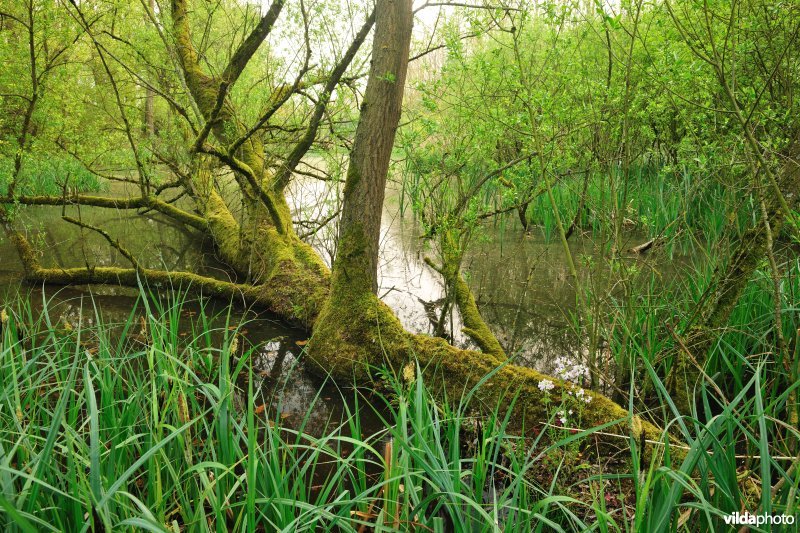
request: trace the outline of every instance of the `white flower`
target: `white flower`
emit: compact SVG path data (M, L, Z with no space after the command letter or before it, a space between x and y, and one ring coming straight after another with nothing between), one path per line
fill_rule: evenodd
M578 383L589 377L589 370L587 366L580 363L576 363L572 361L567 357L563 356L558 356L555 361L555 376L566 381Z
M592 397L586 394L586 392L583 388L579 388L573 392L574 391L568 391L568 395L574 395L576 399L583 402L587 404L592 401Z
M555 384L550 380L544 379L546 380L542 380L538 383L538 387L540 391L546 392L551 390L555 388Z
M565 413L563 412L565 411L558 411L556 414L558 420L562 426L566 426L567 422L567 418Z

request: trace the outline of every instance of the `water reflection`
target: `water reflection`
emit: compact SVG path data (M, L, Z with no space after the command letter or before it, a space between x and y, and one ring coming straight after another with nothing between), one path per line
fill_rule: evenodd
M545 370L556 356L580 354L579 336L571 330L571 316L575 308L576 289L568 271L564 251L559 244L549 244L514 227L487 226L482 228L462 267L484 317L508 353L516 355L519 362ZM414 332L433 333L432 317L440 312L445 292L441 277L424 262L425 255L432 253L420 237L420 228L409 218L400 217L395 194L388 194L382 225L379 282L381 297L397 314L404 326ZM71 206L66 213L87 223L103 227L149 267L170 270L191 269L207 275L227 278L225 266L216 261L211 243L155 212L142 216L136 212ZM276 322L261 318L249 327L248 341L254 344L263 343L255 357L259 382L267 391L282 391L282 402L278 407L288 420L303 416L314 403L315 426L343 414L339 394L331 385L321 393L322 382L298 370L297 359L301 352L298 333ZM29 236L43 252L42 262L45 266L126 265L125 259L98 234L61 221L61 207L32 207L23 210L22 219ZM0 235L0 298L10 292L32 289L32 306L40 308L45 300L65 306L61 312L76 314L81 297L90 297L108 320L124 321L135 302L137 290L114 287L21 287L21 266L12 245ZM329 263L335 252L340 183L305 178L292 181L289 198L295 217L308 221L297 228ZM455 345L470 348L471 342L460 332L461 324L457 314L450 314L447 328ZM598 254L591 240L575 236L569 243L575 258ZM246 316L244 308L234 312L235 321ZM125 193L116 186L112 194ZM588 276L588 267L580 275Z

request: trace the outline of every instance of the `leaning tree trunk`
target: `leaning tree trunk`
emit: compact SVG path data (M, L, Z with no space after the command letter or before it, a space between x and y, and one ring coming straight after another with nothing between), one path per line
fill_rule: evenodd
M461 267L463 260L463 245L460 239L469 239L469 229L462 231L451 229L444 229L439 232L442 265L437 265L428 256L424 259L427 264L441 275L447 286L447 296L449 300L454 302L462 319L462 332L472 340L482 352L490 354L502 360L507 357L500 343L483 318L479 310L473 294L462 274Z
M388 364L398 369L416 361L429 376L429 382L436 390L450 398L458 397L495 371L493 376L482 384L477 394L479 398L492 404L500 402L508 408L518 391L515 420L534 422L547 419L547 398L551 395L573 403L576 412L582 412L581 424L588 427L617 421L611 428L626 435L630 433L647 445L644 452L648 457L656 448L652 445L664 439L661 431L603 396L594 395L585 406L578 398L578 386L560 381L532 370L509 364L498 354L456 349L441 339L407 333L395 315L376 295L379 236L384 191L393 141L400 114L412 23L411 0L379 0L376 7L377 16L371 69L345 186L338 252L333 268L330 295L315 323L307 355L309 363L318 370L335 378L363 380L369 377L372 365ZM553 382L554 389L548 392L539 389L541 381Z
M706 293L699 323L689 328L682 341L682 349L677 355L677 360L667 380L670 391L677 407L684 413L690 413L692 392L699 382L702 375L702 367L715 339L727 324L741 295L767 252L768 231L764 221L760 220L737 241L726 264L716 272ZM796 209L800 202L800 164L796 161L800 150L800 141L796 141L786 151L784 164L780 170L776 181L790 208ZM776 236L781 230L788 216L776 195L770 195L767 205L767 217L771 233Z
M196 169L184 187L195 202L195 208L206 221L208 230L222 259L251 284L261 287L264 292L263 299L272 302L269 310L307 327L315 317L327 295L328 269L310 246L299 239L293 228L289 206L285 194L288 178L270 172L260 135L248 135L248 130L237 118L227 94L258 47L271 30L283 6L283 1L275 1L259 24L238 49L221 75L212 77L202 70L191 39L186 0L172 0L172 16L176 47L189 91L206 123L206 128L194 142ZM221 195L215 188L211 174L204 166L202 152L208 152L231 167L244 200L245 210L241 224L232 214ZM230 148L221 153L208 146L203 134L211 134L221 145Z

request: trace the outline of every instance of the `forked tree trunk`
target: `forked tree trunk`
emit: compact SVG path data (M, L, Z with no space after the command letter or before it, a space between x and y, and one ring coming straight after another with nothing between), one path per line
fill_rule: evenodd
M399 120L412 23L411 0L377 0L377 16L371 69L346 181L338 254L333 266L330 295L315 323L306 361L320 372L338 379L362 381L369 378L373 365L387 364L395 368L402 368L416 361L428 376L428 382L445 397L456 398L495 372L494 376L481 384L477 397L489 404L511 406L516 392L520 392L515 406L518 428L527 419L531 425L548 417L546 397L563 397L567 405L584 414L579 423L587 427L617 421L611 428L625 435L630 433L648 444L643 453L648 457L659 447L651 445L663 439L660 430L630 413L607 398L596 394L586 406L577 397L578 387L528 369L505 363L501 349L479 352L456 349L441 339L407 333L390 309L376 297L378 243L384 191L394 135ZM554 389L547 393L538 386L544 381L552 382Z

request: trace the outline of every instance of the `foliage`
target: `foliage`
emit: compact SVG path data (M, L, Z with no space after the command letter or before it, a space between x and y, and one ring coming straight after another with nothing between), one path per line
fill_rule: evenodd
M309 426L314 405L296 427L280 419L281 392L262 390L253 354L230 317L182 317L185 295L142 296L125 323L112 324L87 305L74 324L18 301L0 313L0 525L26 531L137 528L155 530L340 530L381 529L677 531L722 529L725 515L745 509L796 514L800 339L797 166L800 149L800 19L797 2L697 0L537 3L515 0L489 5L443 9L414 66L395 149L400 211L419 222L435 256L422 259L445 279L446 297L434 332L443 336L450 309L458 306L466 330L485 352L447 363L461 371L505 355L470 291L463 261L488 224L561 243L576 298L568 313L592 389L609 391L632 412L647 412L679 442L644 465L643 442L618 434L624 459L616 465L587 450L605 428L569 429L559 399L547 397L548 380L528 380L528 391L544 394L548 420L530 421L528 434L511 435L505 404L477 406L480 386L442 402L417 367L370 369L382 380L373 391L342 390L345 417L330 422L322 435ZM232 80L225 75L270 7L250 2L22 1L4 3L0 16L0 223L36 280L137 281L147 273L134 258L130 270L88 264L40 268L19 215L24 204L62 206L63 222L76 223L128 258L126 247L103 229L67 216L67 210L120 208L145 215L152 210L205 237L222 263L188 278L254 298L283 317L310 329L323 308L336 336L315 330L330 361L380 362L395 338L426 356L461 353L436 340L411 336L369 289L329 299L329 272L309 242L335 256L361 242L335 238L359 109L371 109L363 97L371 3L276 0L281 23L267 31ZM355 205L353 220L379 214L384 191L353 171L373 206ZM79 196L82 191L107 191L119 181L133 197ZM380 417L383 430L364 435L364 412ZM574 257L569 238L592 247L593 257ZM664 280L655 264L678 264L675 279ZM345 270L338 279L351 286L361 276ZM391 332L373 327L380 317L393 320ZM394 83L396 73L380 71L378 79ZM163 281L180 272L149 271Z
M357 530L363 523L384 530L424 527L440 532L446 524L455 531L534 530L667 531L723 527L722 517L767 497L774 513L795 514L797 481L767 433L776 404L764 397L763 366L759 365L737 395L706 423L670 411L671 401L650 365L644 370L655 378L667 415L690 451L680 464L665 454L664 463L639 464L636 441L630 442L629 471L598 470L575 454L592 454L584 445L599 428L576 432L559 429L555 404L551 428L527 439L507 432L509 416L488 405L476 412L472 390L443 404L434 400L417 367L382 371L382 387L375 394L341 389L344 418L330 420L325 429L308 427L320 395L296 424L288 426L281 416L282 390L257 387L256 346L248 346L240 334L246 323L230 323L227 317L186 313L184 296L163 299L143 294L124 323L109 323L87 302L80 315L60 318L46 307L38 314L22 300L5 309L0 374L3 378L0 453L4 530L79 530L92 527L141 528L153 531L260 530ZM377 414L384 429L365 436L362 419L368 411ZM775 493L760 495L752 478L783 480ZM633 507L609 508L609 502L627 499ZM698 394L707 401L715 397L705 386ZM737 456L748 457L749 465L743 468Z

